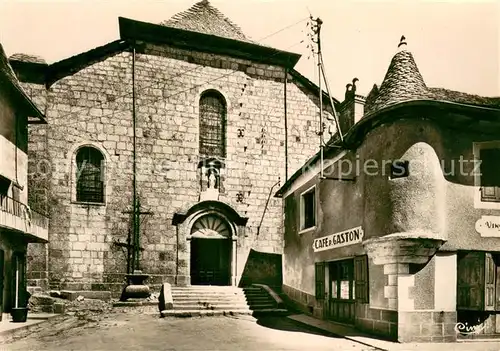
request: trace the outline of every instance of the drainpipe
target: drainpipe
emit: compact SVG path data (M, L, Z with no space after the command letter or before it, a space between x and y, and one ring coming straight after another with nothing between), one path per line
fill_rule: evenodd
M175 285L179 284L178 283L179 264L179 227L180 226L176 225L176 268L175 281Z
M285 142L284 140L285 146L285 183L288 179L288 133L287 128L288 124L287 117L287 82L288 70L289 69L285 68L284 90L284 120L285 138Z
M133 129L133 204L132 208L133 216L133 251L132 266L130 270L139 269L139 258L138 251L139 253L138 244L139 246L137 235L138 237L137 228L137 197L136 174L136 111L135 88L135 60L136 56L135 43L133 43L132 54L132 107Z
M262 216L258 227L257 228L257 237L260 233L260 231L264 218L265 214L267 210L270 199L271 195L272 197L273 190L276 186L280 184L280 180L277 181L271 188L266 202Z

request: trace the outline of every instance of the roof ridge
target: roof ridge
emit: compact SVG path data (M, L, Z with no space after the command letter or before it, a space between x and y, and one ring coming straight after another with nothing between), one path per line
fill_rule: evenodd
M241 27L232 21L219 10L215 7L207 0L203 0L196 3L186 10L177 13L167 20L160 22L160 25L212 35L241 41L252 42L243 32Z

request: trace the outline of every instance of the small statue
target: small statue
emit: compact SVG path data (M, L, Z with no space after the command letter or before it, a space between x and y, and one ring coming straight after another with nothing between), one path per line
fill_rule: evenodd
M208 188L211 189L215 189L216 185L216 175L215 177L214 172L210 172L208 178Z

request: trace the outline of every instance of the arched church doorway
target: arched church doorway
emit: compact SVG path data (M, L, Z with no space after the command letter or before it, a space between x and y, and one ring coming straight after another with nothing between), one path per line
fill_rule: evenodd
M190 272L192 285L231 285L231 268L232 246L232 238L230 226L223 218L214 214L208 214L196 220L191 229L191 257Z

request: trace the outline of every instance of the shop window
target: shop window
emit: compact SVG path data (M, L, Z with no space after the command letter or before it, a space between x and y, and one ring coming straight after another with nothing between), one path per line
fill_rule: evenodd
M301 214L300 218L301 222L301 231L305 230L310 229L316 226L316 196L315 192L316 188L313 187L302 194L300 199L301 207Z
M104 203L104 155L96 148L87 146L79 149L76 156L76 163L77 167L76 176L76 201L81 202L100 203Z
M462 310L483 311L500 310L495 306L496 296L496 287L495 289L497 264L493 255L489 253L481 252L460 252L457 256L457 309Z
M480 150L479 156L481 161L480 168L481 176L480 174L481 197L481 201L490 202L500 202L500 148L485 148Z
M325 263L323 262L316 262L315 265L315 294L316 300L324 300L325 296Z
M353 300L355 296L355 288L353 272L354 270L354 262L351 258L350 260L339 261L330 263L331 297L334 299Z
M369 293L368 288L369 284L368 275L368 259L366 255L362 256L355 257L354 262L354 270L355 292L355 299L361 303L369 303Z

